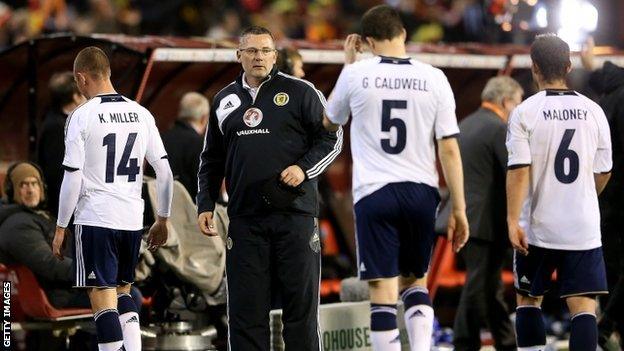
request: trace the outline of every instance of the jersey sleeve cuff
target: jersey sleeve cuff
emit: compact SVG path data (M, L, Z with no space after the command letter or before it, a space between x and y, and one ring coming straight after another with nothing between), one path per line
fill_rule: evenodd
M459 133L455 133L453 134L445 135L438 138L438 140L441 140L454 138L458 138L460 134Z
M69 165L63 164L62 167L65 171L72 172L74 172L80 170L80 168L78 167L73 167Z
M513 164L509 164L507 167L508 170L512 170L526 167L531 166L531 163L517 163Z

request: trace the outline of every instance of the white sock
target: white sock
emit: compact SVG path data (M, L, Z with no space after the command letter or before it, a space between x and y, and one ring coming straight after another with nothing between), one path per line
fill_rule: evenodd
M401 351L401 345L399 333L399 329L391 329L393 330L379 331L371 331L371 338L373 349L375 351Z
M101 351L118 351L122 350L123 346L123 341L114 341L116 342L102 343L98 343L98 350Z
M434 312L432 307L428 305L417 305L409 308L405 313L404 317L409 338L410 346L411 351L430 351L433 328Z
M126 351L141 351L141 333L140 328L139 317L136 312L127 312L119 315L119 320L121 325L123 336L123 344Z

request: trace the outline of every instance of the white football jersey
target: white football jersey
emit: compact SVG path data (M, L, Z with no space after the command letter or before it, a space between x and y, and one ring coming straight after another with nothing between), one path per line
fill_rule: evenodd
M597 104L577 92L565 90L549 90L539 92L526 100L513 111L510 117L506 144L509 153L508 164L510 168L530 165L530 183L528 196L523 206L520 222L521 227L525 230L529 244L539 247L566 250L586 250L601 247L600 218L597 194L595 187L594 174L610 172L612 165L610 130L604 112Z
M449 82L442 71L430 65L411 59L402 59L376 56L372 58L359 61L344 67L329 99L326 113L328 118L334 123L343 125L347 123L349 114L353 116L351 126L351 150L354 164L353 177L353 193L355 202L379 189L387 184L406 181L426 184L437 188L439 179L436 167L436 160L434 140L455 136L459 133L455 112L455 101Z
M122 230L139 230L143 228L143 217L144 203L141 196L144 159L151 163L167 155L155 124L154 118L149 111L134 101L117 94L97 95L78 108L68 118L65 134L65 154L63 164L66 168L82 170L83 175L79 199L74 214L74 222L78 224Z

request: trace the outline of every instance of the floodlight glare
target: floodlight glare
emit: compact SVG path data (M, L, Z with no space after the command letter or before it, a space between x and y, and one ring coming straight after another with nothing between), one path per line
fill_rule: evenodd
M540 28L544 28L548 27L548 14L547 10L545 6L539 6L536 11L535 15L535 19L536 23Z

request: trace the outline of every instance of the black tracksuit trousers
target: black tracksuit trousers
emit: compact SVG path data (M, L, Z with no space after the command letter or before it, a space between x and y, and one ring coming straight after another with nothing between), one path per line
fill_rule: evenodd
M231 219L227 241L226 268L228 294L229 350L238 351L269 350L270 340L269 317L271 302L271 287L279 289L283 308L283 336L286 350L319 350L320 344L318 317L320 270L320 245L317 221L314 217L292 214L273 214L265 216L252 216L236 217ZM271 282L272 277L278 281Z

